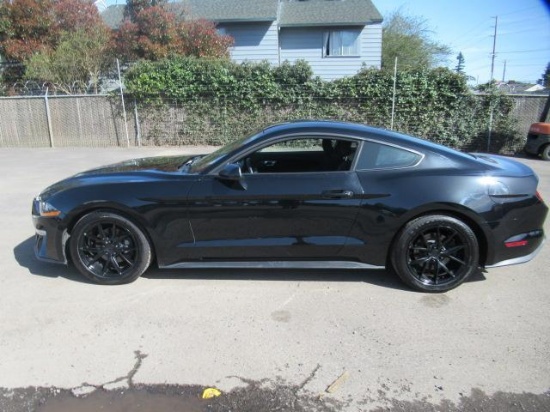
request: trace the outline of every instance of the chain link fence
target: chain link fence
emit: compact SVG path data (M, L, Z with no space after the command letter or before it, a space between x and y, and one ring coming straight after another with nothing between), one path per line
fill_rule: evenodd
M122 106L121 96L111 95L43 96L12 97L0 98L0 147L68 147L79 146L94 147L176 145L221 145L269 124L285 121L318 117L318 113L323 113L323 118L358 122L390 129L391 111L385 115L372 117L367 109L369 102L352 99L336 102L325 99L308 99L307 103L281 106L267 100L257 111L245 112L236 110L223 101L164 101L161 105L135 101L130 95ZM521 150L530 124L537 121L544 107L547 96L509 95L513 103L509 119L514 126L513 135L499 135L497 125L502 119L485 116L480 124L475 125L477 131L473 141L460 139L472 119L450 113L435 119L418 118L409 108L400 107L398 97L394 115L394 130L419 136L455 147L470 150L510 153ZM474 95L473 99L479 99L480 104L473 106L472 110L487 110L481 106L482 96ZM438 126L427 131L425 126L428 122Z
M135 144L134 119L129 119L130 126L127 134L122 111L120 101L104 95L62 96L45 96L37 97L18 97L0 98L0 147L100 147L127 146Z

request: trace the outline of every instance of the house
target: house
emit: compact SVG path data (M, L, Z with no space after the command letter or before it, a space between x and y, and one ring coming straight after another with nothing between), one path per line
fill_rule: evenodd
M234 37L234 44L230 51L232 60L239 63L246 61L258 62L266 60L273 65L279 65L285 61L294 62L300 59L306 60L313 69L314 74L325 80L331 80L356 74L363 66L380 68L381 62L382 28L382 17L370 0L182 0L168 5L178 14L187 19L206 19L215 22L219 32ZM109 6L101 15L110 27L116 27L122 20L124 6Z
M509 81L507 82L498 82L497 85L499 91L509 94L522 94L529 95L527 94L536 95L549 95L549 89L539 84L526 83L513 81Z

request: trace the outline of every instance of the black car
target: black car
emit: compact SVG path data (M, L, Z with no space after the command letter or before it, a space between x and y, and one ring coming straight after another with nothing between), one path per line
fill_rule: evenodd
M540 250L544 239L543 224L548 210L537 190L538 178L529 167L508 158L483 154L466 154L421 139L362 125L328 121L300 121L271 126L204 156L180 156L137 159L81 173L53 185L34 199L32 212L37 235L35 249L38 259L67 264L69 258L83 275L97 283L120 284L134 281L155 261L160 268L234 267L392 268L406 284L423 291L440 292L454 288L482 268L526 262Z

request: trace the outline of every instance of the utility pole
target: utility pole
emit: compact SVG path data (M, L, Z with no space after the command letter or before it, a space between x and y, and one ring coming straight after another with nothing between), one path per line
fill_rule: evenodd
M498 16L495 16L495 22L493 40L493 45L491 57L491 71L490 80L492 81L494 78L494 65L496 53L495 54L496 48L497 31L498 21Z
M508 61L504 60L504 65L503 70L502 81L503 83L505 82L506 66L507 62Z

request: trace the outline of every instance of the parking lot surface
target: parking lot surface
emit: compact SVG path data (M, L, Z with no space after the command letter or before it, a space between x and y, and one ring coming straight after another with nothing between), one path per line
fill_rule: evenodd
M195 153L202 148L79 149L0 149L0 189L4 214L0 228L0 410L84 410L86 400L95 399L95 407L125 393L133 395L134 410L169 410L184 396L186 411L203 410L210 401L212 410L326 410L365 411L383 407L399 410L437 410L474 409L484 405L484 410L550 410L550 244L546 243L541 253L528 264L492 269L446 294L427 295L406 289L395 276L384 271L202 270L172 271L152 269L133 284L111 287L85 282L73 268L37 262L33 254L33 228L30 215L31 199L49 184L82 170L126 159L161 154ZM550 202L550 163L534 159L519 159L535 169L540 178L540 193ZM223 394L211 401L198 400L202 389L216 386ZM146 397L156 409L137 409L136 405L147 405ZM550 219L544 229L550 234ZM279 398L280 405L268 403Z

